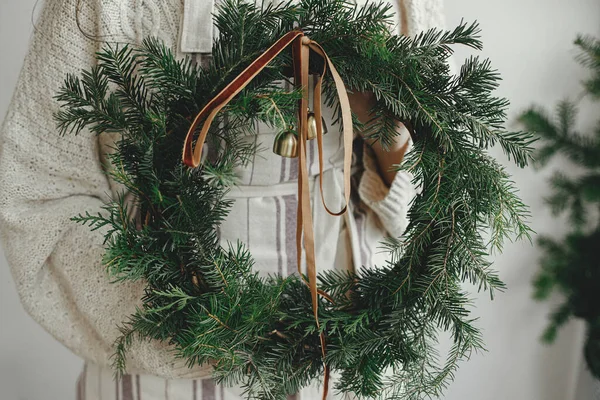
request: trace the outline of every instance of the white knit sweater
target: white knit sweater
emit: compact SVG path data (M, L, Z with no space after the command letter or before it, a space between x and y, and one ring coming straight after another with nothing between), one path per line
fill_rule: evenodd
M110 283L100 262L103 252L102 235L69 220L72 216L87 212L96 213L117 189L102 169L103 143L112 138L96 137L85 131L78 135L58 136L52 116L59 106L53 98L68 73L76 73L93 65L95 53L103 43L87 38L79 30L75 19L77 0L47 0L31 42L11 104L0 132L0 223L2 243L23 305L28 313L52 335L78 355L100 365L108 365L113 351L113 343L119 334L117 327L134 311L142 296L144 283ZM158 36L181 57L180 47L183 0L82 0L79 21L83 31L103 40L136 43L148 35ZM360 181L361 199L375 211L390 234L400 235L406 225L405 216L409 185L407 176L399 174L389 190L382 182L373 165L365 165L367 170ZM181 360L175 360L168 345L158 342L135 342L130 354L128 370L171 378L208 376L210 367L187 368ZM404 0L410 34L435 26L442 26L441 0Z

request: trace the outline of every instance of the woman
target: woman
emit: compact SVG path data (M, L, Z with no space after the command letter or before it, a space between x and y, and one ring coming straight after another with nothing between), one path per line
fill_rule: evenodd
M117 137L104 133L97 137L85 132L59 137L52 116L59 106L53 98L67 74L90 68L95 62L95 54L105 42L138 43L147 35L159 36L179 57L192 56L197 63L209 62L211 29L206 29L212 6L210 0L47 0L38 24L1 132L0 175L0 221L4 248L23 304L28 313L59 341L87 361L78 383L78 398L88 400L136 399L143 400L239 399L241 389L217 386L210 377L210 366L186 367L183 361L173 357L171 347L159 342L134 342L129 357L128 374L119 383L113 380L110 366L114 340L119 336L118 326L132 313L142 297L143 283L110 283L101 261L103 236L69 220L72 216L87 212L94 213L121 189L106 175L106 154ZM379 241L386 235L400 236L406 225L406 210L414 192L407 174L390 169L401 161L407 146L408 132L399 124L399 137L388 154L377 145L357 146L353 174L356 191L350 213L344 218L331 216L324 212L314 186L319 171L313 142L309 150L309 158L318 267L321 271L334 265L343 268L374 264L373 253ZM240 239L247 244L261 273L292 273L296 271L294 247L296 195L297 160L282 158L266 150L257 156L251 164L237 172L241 183L230 195L236 200L230 213L220 230L222 244ZM440 0L400 0L394 7L397 33L412 34L442 23ZM332 132L324 137L326 160L324 181L329 206L342 198L341 146L338 135ZM351 96L352 109L365 122L371 97L358 93ZM251 138L269 148L275 134L259 125L257 135ZM319 389L313 386L292 397L306 399L319 398ZM326 125L331 126L331 109L324 109Z

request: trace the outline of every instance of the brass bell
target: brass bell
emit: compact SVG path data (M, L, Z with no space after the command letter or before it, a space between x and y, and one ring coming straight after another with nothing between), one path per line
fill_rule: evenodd
M317 127L316 118L314 112L310 111L308 113L307 123L308 121L307 132L308 140L311 140L317 137ZM322 121L322 132L323 134L327 134L328 130L326 125L325 122L324 116L321 117Z
M298 156L298 140L295 134L292 130L286 130L278 133L274 141L273 148L273 152L283 157L294 158Z
M191 279L194 286L199 287L200 284L199 281L198 277L195 272L192 272L192 276Z
M308 122L307 131L307 136L308 140L311 140L317 137L317 124L314 112L310 111L308 113L307 124Z

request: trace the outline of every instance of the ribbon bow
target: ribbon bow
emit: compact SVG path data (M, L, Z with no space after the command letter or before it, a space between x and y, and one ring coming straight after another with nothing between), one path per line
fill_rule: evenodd
M314 231L310 203L306 149L306 142L308 138L308 82L310 49L314 51L324 59L323 69L315 86L313 101L314 112L317 125L317 135L321 200L328 213L335 216L341 216L347 211L350 195L350 178L353 132L350 104L343 81L328 56L320 45L306 36L302 30L295 29L284 35L255 60L218 94L198 113L188 131L183 148L183 161L185 165L194 168L200 164L203 146L210 126L217 113L284 49L291 43L295 86L302 90L302 97L298 102L299 161L297 226L296 236L297 254L297 265L301 277L302 236L304 235L308 281L316 323L319 328L318 311L318 294L330 300L327 294L317 288L317 275L315 257ZM344 146L344 161L343 165L345 206L338 212L332 212L326 205L323 193L323 164L321 102L321 90L323 78L328 66L335 83L341 109ZM329 370L325 364L324 400L327 394ZM194 133L202 121L204 122L195 146L193 146ZM321 332L320 337L323 357L325 357L325 335Z

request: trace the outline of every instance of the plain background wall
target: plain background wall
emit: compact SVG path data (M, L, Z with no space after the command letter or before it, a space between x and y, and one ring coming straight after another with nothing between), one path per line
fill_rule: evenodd
M492 302L487 295L478 296L473 314L480 318L478 324L483 330L488 352L473 355L470 361L463 363L444 398L451 400L555 400L600 398L600 394L581 366L582 325L575 322L561 331L557 343L551 347L542 346L537 339L545 326L550 305L534 303L531 299L531 279L537 267L538 251L527 242L506 245L504 254L496 257L496 268L510 289ZM552 109L557 101L565 97L574 97L580 93L579 81L582 77L582 70L573 60L572 40L579 32L600 36L600 2L593 0L515 0L493 1L471 0L446 0L447 27L453 27L463 18L468 21L479 20L485 47L482 55L490 58L505 79L497 94L510 98L509 127L519 129L514 120L517 114L533 102ZM0 400L74 400L74 384L82 362L47 334L26 315L20 305L6 261L0 253ZM0 119L5 116L32 30L31 17L35 0L0 0ZM532 228L539 233L557 235L564 231L565 220L552 218L541 198L549 192L546 182L552 168L541 171L519 170L508 164L523 198L532 208ZM594 105L584 104L580 122L580 129L590 128L596 120L597 109ZM463 49L457 49L456 63L471 53ZM565 167L559 161L551 165L556 168Z

